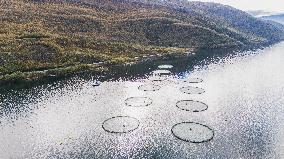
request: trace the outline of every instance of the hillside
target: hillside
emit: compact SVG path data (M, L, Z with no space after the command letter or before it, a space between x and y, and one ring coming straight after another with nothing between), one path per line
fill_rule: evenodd
M145 0L51 0L1 0L0 5L1 10L0 44L0 81L14 79L32 79L39 76L60 75L87 69L100 71L101 67L95 63L102 61L108 65L137 61L150 56L186 53L192 50L203 48L221 48L225 47L232 48L256 47L274 43L283 39L283 31L272 24L253 17L246 13L228 6L212 3L191 2L172 0L157 1Z
M262 10L250 10L246 11L246 12L255 17L259 17L272 15L273 13L268 11Z
M284 14L280 14L278 15L264 16L260 18L267 20L275 21L276 22L284 25Z

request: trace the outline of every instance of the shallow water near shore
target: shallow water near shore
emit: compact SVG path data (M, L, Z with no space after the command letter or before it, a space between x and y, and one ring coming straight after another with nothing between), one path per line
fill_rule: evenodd
M224 53L217 55L207 51L185 59L161 61L114 69L113 73L109 76L96 78L103 82L98 88L91 85L92 80L91 76L78 76L55 81L51 81L27 87L21 87L13 86L0 90L0 158L85 158L159 158L163 159L182 158L284 158L284 51L284 42L265 49L231 54L223 49ZM185 122L197 123L209 128L210 132L204 132L194 129L199 135L187 133L191 128L187 127L182 130L178 130L177 134L183 137L195 137L200 143L194 143L182 140L172 133L173 125ZM177 107L178 101L189 100L202 102L208 106L207 110L194 112ZM151 72L158 69L158 65L172 65L171 74L163 77L161 81L153 81ZM190 86L205 89L202 94L188 94L179 90ZM142 90L137 88L144 85L159 86L153 91ZM198 83L183 82L189 78L203 79ZM136 100L126 101L133 97L139 97L139 103L132 103ZM103 123L107 124L104 130ZM214 134L212 138L211 128Z

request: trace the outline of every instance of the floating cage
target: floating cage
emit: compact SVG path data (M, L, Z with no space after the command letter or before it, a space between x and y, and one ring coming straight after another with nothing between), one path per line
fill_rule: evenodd
M125 100L125 104L128 106L135 107L142 107L151 105L153 101L151 98L145 97L132 97L130 98L129 98Z
M144 84L146 85L142 85L138 87L139 90L146 91L158 91L161 87L157 85L151 84Z
M159 65L158 68L161 69L172 69L174 67L171 65Z
M182 100L178 102L177 101L176 105L179 109L192 112L200 112L204 111L208 109L208 105L205 104L205 103L197 101L189 100Z
M157 82L165 81L167 78L163 76L153 76L149 78L150 81Z
M199 78L186 78L188 79L184 79L183 82L190 83L199 83L203 82L203 80Z
M183 87L179 90L182 92L188 94L201 94L205 92L205 90L201 88L197 87L187 86L189 87Z
M167 70L157 70L153 71L153 74L158 75L170 75L171 73L171 71Z
M103 122L102 127L106 132L113 133L126 133L131 132L135 130L139 127L140 123L139 120L133 117L127 116L117 116L108 119Z
M195 143L201 143L210 141L214 136L214 131L209 127L205 125L199 123L191 122L182 122L174 125L171 130L172 134L177 138L183 141Z

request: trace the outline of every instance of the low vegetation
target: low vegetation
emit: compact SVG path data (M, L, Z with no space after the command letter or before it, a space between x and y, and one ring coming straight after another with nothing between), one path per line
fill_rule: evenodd
M236 22L236 19L232 20L221 12L211 9L217 4L205 3L191 3L183 1L171 1L160 3L157 1L149 1L145 2L136 0L130 1L123 0L119 1L111 0L102 1L80 0L0 0L0 17L1 21L0 26L0 81L31 80L53 75L60 76L86 70L102 71L110 65L136 62L147 57L187 53L195 49L204 48L235 47L243 47L276 42L281 40L280 30L270 24L263 22L235 9L222 6L218 6L232 15L239 13L239 19L245 18L240 22ZM253 20L260 28L252 24L244 20Z

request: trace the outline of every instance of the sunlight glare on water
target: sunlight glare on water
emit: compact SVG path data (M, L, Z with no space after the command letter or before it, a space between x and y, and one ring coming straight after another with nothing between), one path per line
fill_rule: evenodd
M215 56L204 59L197 57L190 58L185 62L164 62L174 66L171 70L171 75L166 76L166 80L153 81L148 75L137 76L134 80L126 78L122 80L107 80L97 87L91 87L91 79L83 77L74 77L27 88L13 88L0 91L0 158L95 158L178 158L252 158L284 158L284 152L284 68L284 42L268 48L251 52L238 53L234 56ZM174 125L183 122L194 122L210 127L214 132L214 137L209 141L197 144L180 140L172 134L171 130ZM124 124L120 124L113 126L117 131L130 129L132 131L118 134L106 132L102 125L106 120L118 116L132 117L133 121L123 120ZM183 100L199 101L206 104L208 108L202 112L185 111L177 107L176 103ZM139 106L127 106L125 100L131 97L145 97L153 100L150 105L140 106L143 100L137 101ZM188 86L202 88L206 91L201 94L191 94L183 93L180 89ZM178 131L179 136L201 140L200 136L188 134L184 131ZM139 90L139 86L159 86L153 91L147 91ZM183 82L187 78L202 79L200 83ZM154 63L151 71L146 67L149 72L155 70L158 65ZM201 137L209 138L210 132ZM113 122L107 127L111 129ZM134 122L139 121L139 126ZM196 128L196 132L202 131Z

